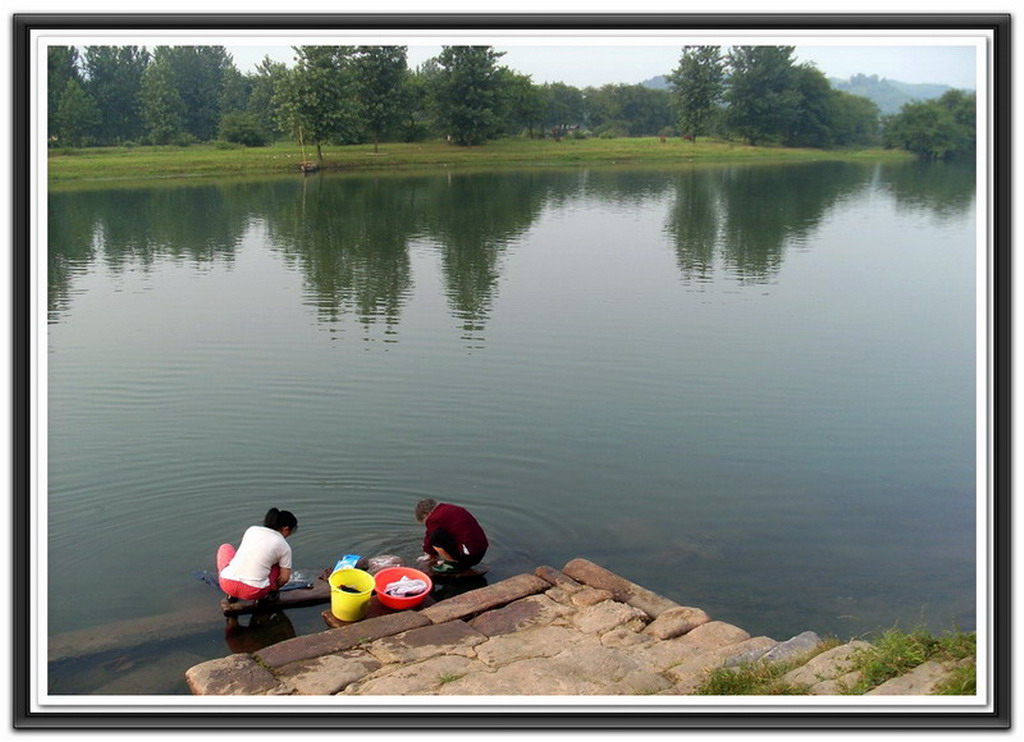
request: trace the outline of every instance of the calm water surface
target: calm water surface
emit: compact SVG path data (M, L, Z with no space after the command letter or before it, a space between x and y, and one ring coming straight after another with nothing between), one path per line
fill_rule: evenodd
M647 170L532 171L481 175L321 177L58 190L49 197L49 339L48 628L52 639L80 630L109 631L110 623L209 608L209 627L175 640L50 666L51 693L181 693L184 668L229 653L215 592L191 573L213 569L214 552L273 506L292 509L301 523L292 543L298 568L317 573L344 553L417 555L421 536L412 505L425 496L464 504L476 514L491 536L491 581L582 555L665 595L756 633L783 639L808 629L845 638L890 625L975 628L975 208L973 171L948 166L815 164ZM324 629L319 608L289 611L281 636Z

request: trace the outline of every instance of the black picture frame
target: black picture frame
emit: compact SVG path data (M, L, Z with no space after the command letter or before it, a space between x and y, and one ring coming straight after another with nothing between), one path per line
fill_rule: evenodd
M1010 126L1011 111L1010 14L567 14L421 14L19 14L12 17L13 58L12 245L12 592L13 724L16 729L335 729L417 729L428 723L431 728L517 730L816 729L1004 729L1010 726L1010 582L1011 373ZM935 706L897 710L818 710L813 706L738 713L728 705L711 711L629 709L599 713L510 709L480 711L468 709L403 713L286 710L252 713L243 709L189 708L185 710L109 711L50 711L33 709L29 684L31 643L35 641L30 591L33 534L31 530L33 441L30 433L33 395L40 391L33 376L30 259L34 248L31 215L32 128L30 94L35 70L31 62L31 35L36 31L82 32L102 29L125 31L148 29L186 33L200 31L287 31L314 28L338 32L377 29L545 31L689 31L749 29L769 34L790 31L841 33L914 31L937 35L952 29L991 33L989 82L990 248L990 390L992 554L991 568L990 703L986 710L946 712Z

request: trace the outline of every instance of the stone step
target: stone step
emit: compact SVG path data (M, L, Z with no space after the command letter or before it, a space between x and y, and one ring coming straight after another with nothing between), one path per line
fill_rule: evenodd
M853 641L814 655L822 640L809 630L781 642L714 619L701 609L679 605L585 559L573 559L561 570L546 566L415 610L388 613L271 645L251 655L236 655L195 665L185 673L190 690L197 695L687 695L695 693L713 670L759 662L799 664L782 676L784 681L807 688L810 695L838 695L848 691L861 677L851 668L855 653L872 648L868 642ZM931 693L952 669L939 663L927 663L870 691L869 695L915 695Z
M626 579L586 559L578 558L570 561L561 569L564 574L576 581L592 587L609 591L618 600L644 610L653 620L669 609L680 607L678 603L672 601Z
M944 663L936 661L927 661L903 675L890 679L863 695L930 695L935 694L937 687L948 679L959 663Z
M395 635L414 628L429 625L430 621L419 613L410 611L377 617L315 634L296 637L264 648L255 655L262 665L273 668L281 667L290 663L339 652L388 636Z
M852 670L852 659L857 652L869 649L872 645L866 641L855 640L818 654L807 662L782 676L782 681L795 685L809 686L811 695L836 695L851 687L860 680L861 674Z
M786 641L777 643L763 650L755 649L732 658L727 662L726 667L735 667L756 662L777 663L795 661L815 651L821 645L821 639L816 633L809 631L797 635Z
M436 624L471 617L493 608L506 605L518 599L542 592L551 586L546 580L531 574L521 574L493 584L446 599L420 611L419 615Z

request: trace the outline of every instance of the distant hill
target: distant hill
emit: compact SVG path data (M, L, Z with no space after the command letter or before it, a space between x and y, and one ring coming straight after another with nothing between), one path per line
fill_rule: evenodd
M913 84L880 78L876 75L857 74L846 80L830 78L829 81L833 88L870 99L878 106L882 114L897 114L903 105L912 101L928 100L939 97L953 88L947 85L935 84Z
M857 74L846 80L835 78L828 78L832 88L870 99L876 104L883 115L898 113L904 104L916 100L927 100L939 97L952 88L941 84L915 84L880 78L876 75ZM646 87L657 89L665 89L669 87L665 76L661 75L645 80L641 84Z

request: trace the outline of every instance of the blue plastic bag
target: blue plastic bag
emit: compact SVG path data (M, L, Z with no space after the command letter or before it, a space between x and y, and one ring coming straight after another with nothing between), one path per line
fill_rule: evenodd
M347 568L355 568L361 557L360 555L352 554L346 554L337 562L334 568L334 571Z

